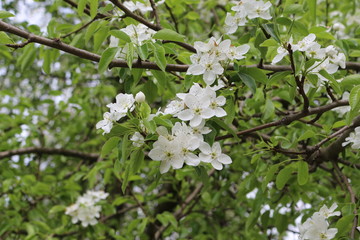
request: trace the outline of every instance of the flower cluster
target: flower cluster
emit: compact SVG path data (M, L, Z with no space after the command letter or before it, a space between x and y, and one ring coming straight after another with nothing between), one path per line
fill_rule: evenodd
M237 4L230 9L236 12L234 15L228 12L225 20L225 24L226 24L225 28L228 34L231 34L235 32L239 26L245 26L249 19L261 18L268 20L272 18L270 14L270 7L273 5L269 1L265 3L264 1L260 0L259 1L255 0L243 0L239 1L232 1Z
M122 31L127 34L130 38L132 43L136 44L136 45L140 46L142 45L144 41L151 40L152 40L152 36L157 32L155 31L140 23L141 24L136 25L132 24L128 25L126 28L120 29Z
M227 114L222 107L226 102L226 98L223 96L216 96L217 87L208 87L203 88L198 84L196 83L190 88L189 93L178 93L177 95L178 99L170 102L163 112L166 114L170 114L184 121L190 121L190 127L196 127L202 124L203 121L210 118L214 116L218 117L222 117L227 115Z
M203 74L203 78L207 85L211 85L215 81L217 76L222 74L225 71L223 66L227 64L231 61L238 60L245 58L244 54L246 54L250 48L247 44L237 47L231 45L231 40L228 39L221 42L221 38L217 40L212 36L209 41L206 43L198 41L194 42L194 46L197 52L190 57L192 63L188 69L187 74L195 75L199 75Z
M342 146L345 146L351 143L352 143L351 149L360 149L360 127L356 127L354 132L350 133L349 137L348 137L344 140L346 141L342 143Z
M300 233L299 240L329 240L334 238L338 230L335 228L329 228L329 224L327 219L332 216L338 216L341 214L340 211L333 212L338 207L336 203L334 203L329 210L325 204L319 211L314 213L311 218L307 219L304 223L299 226Z
M191 166L197 166L200 162L211 163L215 169L220 170L223 168L223 164L230 164L232 161L230 157L225 154L221 153L221 148L219 143L215 142L211 148L208 143L204 142L203 134L211 132L210 128L204 126L205 121L202 121L199 126L195 127L188 126L183 121L182 123L176 122L172 129L170 134L165 127L161 126L156 129L159 136L158 140L153 144L153 148L149 153L150 158L155 161L161 161L160 172L163 173L168 172L171 166L174 169L179 169L183 167L184 163ZM200 149L201 153L197 156L194 151Z
M293 52L299 51L304 53L307 58L316 59L317 61L309 68L309 72L318 75L320 82L327 81L327 79L320 74L317 74L322 70L324 70L330 74L334 74L338 69L340 67L345 69L345 64L346 58L344 54L339 52L332 44L325 48L322 48L320 44L315 41L316 37L315 34L310 34L296 44L292 43L292 39L291 38L288 44L290 45ZM288 50L284 46L280 46L277 50L277 55L273 58L272 64L276 64L289 54Z
M101 217L100 216L101 206L95 204L101 201L99 200L106 199L108 195L109 194L102 191L88 191L82 196L78 197L76 203L66 208L66 210L65 214L71 216L72 218L72 223L74 224L80 221L82 226L86 227L89 225L94 225L98 223L97 218Z
M110 109L110 111L103 114L104 120L99 121L96 125L96 129L100 128L104 130L103 134L108 133L110 132L113 126L113 123L119 120L126 115L128 111L133 111L135 107L134 102L135 104L135 99L132 94L123 94L121 93L116 96L116 103L111 103L106 106Z

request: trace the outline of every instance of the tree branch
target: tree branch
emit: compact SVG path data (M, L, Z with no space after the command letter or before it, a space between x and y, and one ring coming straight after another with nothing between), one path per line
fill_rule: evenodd
M23 148L19 149L0 152L0 159L2 159L17 155L21 155L37 153L52 155L60 155L78 158L89 160L94 162L99 158L99 154L86 153L78 151L72 150L62 149L56 148L36 147L30 147L26 148Z
M36 43L60 50L81 58L89 60L96 62L100 61L101 56L91 52L78 48L74 47L62 42L58 39L51 39L44 37L38 36L18 28L10 24L4 22L0 20L0 31L2 31L13 34L28 40L31 42ZM161 70L156 63L152 62L142 61L135 60L132 65L132 68L150 69L157 70ZM276 72L287 71L291 70L291 66L279 65L269 65L263 64L262 69L271 71ZM166 71L186 72L190 65L172 64L167 64ZM110 63L109 68L118 67L129 68L126 61L118 59L115 59ZM349 69L356 70L360 71L360 63L348 62L346 67ZM255 68L259 66L256 64L252 65L242 66L241 67ZM226 69L229 70L235 70L232 64Z
M319 107L311 108L306 112L302 111L302 112L292 114L285 117L279 120L261 125L257 126L253 128L244 130L237 133L235 134L238 136L254 132L275 126L288 125L294 121L295 121L310 115L323 113L337 107L341 106L345 106L349 104L350 103L346 100L341 100L339 101L330 103L330 104ZM221 136L216 138L216 140L221 140L233 137L232 133L227 135Z

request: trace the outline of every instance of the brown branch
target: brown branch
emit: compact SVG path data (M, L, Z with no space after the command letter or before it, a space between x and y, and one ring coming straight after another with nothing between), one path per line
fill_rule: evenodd
M101 56L88 51L71 46L62 42L58 39L51 39L44 37L38 36L23 30L4 22L0 20L0 31L2 31L13 34L33 42L63 51L78 57L96 62L100 61ZM151 69L156 70L161 70L155 62L139 61L135 60L132 65L133 68ZM262 69L271 71L276 72L287 71L291 70L291 66L271 65L267 65L263 64ZM166 71L186 72L189 66L190 65L174 64L167 64ZM115 59L110 63L109 68L118 67L128 68L127 62L119 59ZM360 70L360 63L355 63L347 62L347 69ZM242 66L242 67L255 68L258 66L255 64L253 65ZM232 64L226 69L229 70L235 70Z
M295 121L310 115L323 113L337 107L341 106L345 106L349 104L350 103L346 100L341 100L339 101L330 103L330 104L319 107L311 108L306 112L302 111L302 112L292 114L285 117L279 120L261 125L257 126L253 128L244 130L237 133L235 134L238 136L254 132L268 128L277 126L288 125L294 121ZM232 133L227 135L221 136L216 138L216 140L221 140L233 137Z
M30 39L26 41L18 44L5 44L6 46L12 48L16 49L25 47L27 45L32 42L31 41Z
M166 4L166 2L164 3L167 10L169 11L171 19L173 20L175 26L176 32L179 32L178 25L177 21L173 13L171 8Z
M315 162L318 164L322 163L320 162L333 161L337 161L338 159L338 155L343 151L345 147L342 144L352 131L358 126L360 126L360 116L359 116L354 119L352 124L351 126L346 128L346 127L343 128L338 131L340 135L335 141L325 148L322 148L314 152L309 158L309 162ZM336 134L337 132L333 133Z
M92 161L96 161L99 157L99 155L98 154L86 153L78 151L65 149L57 148L36 147L27 147L29 148L24 148L6 151L0 152L0 159L2 159L17 155L34 154L34 153L39 154L39 153L43 154L54 155L60 155L78 158L84 159Z

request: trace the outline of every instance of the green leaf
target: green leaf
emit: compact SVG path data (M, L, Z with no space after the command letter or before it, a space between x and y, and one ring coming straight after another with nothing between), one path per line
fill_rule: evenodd
M114 47L116 48L107 48L103 53L101 56L100 63L99 61L98 69L99 73L103 73L108 67L111 62L114 58L118 50L118 48Z
M302 160L298 162L298 171L297 180L299 185L305 185L307 183L309 175L309 172L308 163Z
M0 10L0 19L5 18L12 17L16 16L15 15L9 12L2 10Z
M271 99L266 99L266 102L264 108L264 113L263 118L266 120L270 118L270 116L271 118L273 114L275 110L275 109L274 105Z
M214 118L210 120L216 123L216 124L222 128L227 131L231 134L232 134L235 139L235 140L239 142L240 140L237 135L235 131L233 130L235 129L230 128L229 125L228 125L223 121L218 118Z
M184 42L184 36L170 29L162 29L153 35L153 37L154 39L167 40L171 41Z
M351 88L357 85L360 85L360 74L354 74L352 75L346 76L340 83L343 88L348 89L353 89Z
M132 65L134 57L134 45L131 43L127 43L127 48L128 48L126 56L127 64L130 70L132 69Z
M65 211L66 207L62 205L57 205L53 206L49 211L49 214L54 214L60 212Z
M172 122L168 119L164 119L160 116L155 116L153 119L157 125L159 125L167 127L172 128L173 126Z
M147 59L149 55L148 48L148 44L144 44L142 45L137 47L137 52L138 54L142 60L146 60Z
M290 178L293 170L291 166L289 166L291 165L287 166L281 170L280 171L277 176L276 179L276 186L278 190L284 189L283 188L287 182Z
M350 93L349 100L350 106L352 111L359 111L360 109L360 85L354 87L353 88Z
M0 31L0 44L14 44L13 40L4 32Z
M306 132L299 137L298 141L302 141L306 139L311 138L315 136L315 133L313 131L309 130L306 131Z
M85 34L85 42L87 43L93 36L95 32L99 29L100 25L100 21L95 21L91 23L87 28Z
M90 0L90 14L91 18L94 18L96 16L98 8L98 0Z
M289 4L291 5L286 5L283 12L285 14L300 14L304 12L303 5L297 4ZM309 0L311 1L313 0Z
M336 224L336 228L338 229L338 232L336 236L337 238L342 236L346 236L351 229L353 220L355 216L353 215L348 215L339 219Z
M102 148L101 153L101 157L104 157L112 151L117 145L120 139L119 137L112 137L106 141Z
M268 39L266 40L258 46L263 47L277 46L279 45L278 42L273 39Z
M112 30L108 33L113 36L126 42L127 43L131 43L131 40L129 36L124 32L120 30Z
M278 72L272 75L271 76L268 81L267 84L267 85L271 85L275 83L283 84L282 83L284 82L279 82L282 80L292 73L291 71L286 71L282 72Z
M277 42L281 44L281 41L276 32L275 27L277 27L273 24L262 24L262 26L269 35L274 38Z
M250 88L250 89L253 93L254 95L256 92L256 85L255 81L252 76L249 75L244 73L237 73L237 74L242 82L248 87Z
M316 23L316 11L317 1L315 0L307 0L308 6L309 8L309 12L310 18L314 26Z
M80 16L84 15L84 10L86 6L87 0L79 0L77 8L77 11L79 15Z
M165 72L167 62L166 60L165 53L165 49L161 46L160 45L155 43L156 44L152 44L153 51L155 59L155 62L161 70Z

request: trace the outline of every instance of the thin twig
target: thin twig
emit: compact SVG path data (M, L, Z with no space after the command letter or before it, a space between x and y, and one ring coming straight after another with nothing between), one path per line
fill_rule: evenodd
M81 31L87 27L92 23L98 19L95 18L93 19L79 28L65 35L59 37L62 38L66 38L73 34L75 34Z
M168 6L166 2L164 3L166 8L169 12L170 16L173 21L175 26L176 32L179 32L178 25L177 21L173 13L171 8Z
M7 47L10 47L16 49L25 47L27 45L32 42L29 38L27 41L17 44L6 44Z
M333 165L335 170L342 180L345 185L350 196L351 203L355 205L356 206L357 199L355 194L350 183L349 182L348 178L344 175L339 167L336 162L333 161ZM354 239L358 220L357 211L355 207L353 214L354 213L355 216L354 217L353 224L350 235L351 238Z
M153 10L153 13L155 18L156 24L158 28L161 28L160 21L157 11L155 2L153 1L155 0L149 0L150 3Z

